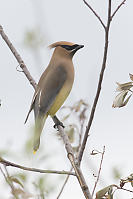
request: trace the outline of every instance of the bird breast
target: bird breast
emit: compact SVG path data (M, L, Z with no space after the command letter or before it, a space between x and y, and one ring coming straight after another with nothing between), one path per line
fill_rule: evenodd
M66 76L67 74L66 80L63 85L55 99L55 100L50 109L48 112L49 115L54 116L55 114L58 110L63 104L66 99L68 96L72 88L73 83L74 79L74 69L72 61L70 62L68 63L70 64L64 65L65 72L66 70Z

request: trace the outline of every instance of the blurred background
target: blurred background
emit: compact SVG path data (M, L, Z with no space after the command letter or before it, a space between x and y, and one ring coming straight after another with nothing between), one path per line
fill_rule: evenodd
M46 47L54 42L63 40L82 44L86 47L76 53L73 59L75 70L75 82L71 93L64 105L67 106L72 106L78 101L82 99L88 104L88 109L84 126L85 129L89 117L90 109L92 105L96 91L100 71L102 62L104 46L104 32L103 28L97 19L81 0L54 0L56 1L48 0L26 0L20 1L14 0L10 1L6 0L1 0L0 9L0 22L9 38L22 57L30 72L37 82L42 73L47 66L53 52ZM100 155L93 156L89 155L94 148L102 152L104 144L106 147L100 180L97 187L97 191L110 184L119 183L118 178L124 178L132 173L132 166L133 162L132 157L133 145L132 141L133 137L132 126L133 102L131 98L127 106L119 109L113 109L112 104L116 94L116 82L124 83L130 81L129 77L129 73L133 73L133 14L132 10L133 4L133 0L127 0L118 12L112 22L110 30L108 59L100 97L91 129L90 134L82 163L82 169L89 187L92 192L101 158ZM40 149L35 156L33 154L31 141L34 123L34 117L32 112L26 125L23 124L30 105L34 91L23 73L16 70L21 70L13 55L1 37L0 39L0 97L1 101L0 114L0 133L1 137L0 142L0 155L6 159L25 166L45 169L68 170L71 168L67 155L62 142L59 138L56 131L53 127L53 121L48 118L42 134ZM46 175L27 172L12 168L8 168L9 175L17 176L24 185L24 189L27 197L36 198L46 198L50 199L57 198L59 192L66 177L59 175ZM64 199L71 198L84 198L78 183L74 176L70 178L60 198ZM89 0L88 1L101 17L106 24L107 17L107 1ZM12 198L10 187L7 185L1 172L0 173L0 194L2 199ZM69 117L65 122L65 126L72 124L76 124L79 129L80 123L76 113L71 113ZM115 192L115 198L131 198L132 194L128 192L120 191ZM69 113L69 109L61 109L57 114L61 119ZM116 8L121 1L116 0L112 5L112 11ZM127 188L132 189L131 184ZM75 132L74 137L76 141L76 133ZM19 183L14 186L20 186Z

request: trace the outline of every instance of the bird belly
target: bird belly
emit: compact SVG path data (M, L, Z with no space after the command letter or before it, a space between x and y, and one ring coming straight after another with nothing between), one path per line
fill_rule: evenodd
M64 84L64 85L56 97L55 100L50 109L48 112L49 115L54 116L56 112L57 112L64 102L68 96L71 90L72 86L73 85L68 85L68 82Z

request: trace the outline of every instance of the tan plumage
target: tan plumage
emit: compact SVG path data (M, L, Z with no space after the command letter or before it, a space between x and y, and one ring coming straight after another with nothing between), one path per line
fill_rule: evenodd
M34 109L35 121L35 129L34 142L33 147L35 152L39 148L40 142L40 137L45 121L49 114L52 118L58 110L62 105L69 94L71 90L73 84L74 78L74 69L72 61L73 56L77 50L83 47L83 45L78 45L73 43L62 41L61 42L57 42L49 46L51 48L55 48L53 55L48 66L44 72L43 73L40 79L36 88L28 114L25 121L25 124L31 111Z

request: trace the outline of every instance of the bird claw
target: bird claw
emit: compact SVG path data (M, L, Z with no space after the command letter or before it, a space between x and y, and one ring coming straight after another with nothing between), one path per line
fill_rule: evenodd
M57 122L56 123L53 127L56 129L58 126L58 125L63 127L64 129L65 127L62 122L59 121Z
M53 127L56 128L58 128L58 126L62 126L64 129L65 127L61 121L56 117L56 116L55 114L52 118L55 124Z

